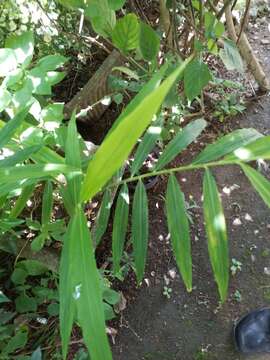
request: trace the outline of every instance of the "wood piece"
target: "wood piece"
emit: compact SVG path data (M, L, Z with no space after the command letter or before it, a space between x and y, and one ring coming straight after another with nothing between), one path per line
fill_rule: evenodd
M87 123L100 119L107 107L109 107L98 102L103 99L105 96L110 94L110 90L108 84L108 78L113 68L122 64L123 64L123 57L117 50L113 50L112 52L106 59L91 78L86 84L74 97L70 102L65 105L64 114L66 119L70 118L72 111L76 108L78 113L81 110L90 108L93 104L93 108L88 110L87 116L80 118L80 121Z

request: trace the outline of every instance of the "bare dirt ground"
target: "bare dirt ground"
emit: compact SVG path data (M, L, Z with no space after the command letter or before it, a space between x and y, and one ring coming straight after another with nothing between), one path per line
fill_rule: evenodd
M192 234L193 269L194 291L188 295L178 274L166 237L168 233L164 211L164 191L167 179L163 179L153 191L149 192L151 221L150 230L149 259L146 278L133 301L129 301L128 307L122 316L120 330L113 348L115 360L234 360L242 359L241 355L235 351L232 336L233 322L250 310L270 305L270 277L267 270L270 266L270 211L255 192L239 168L235 167L216 169L215 174L224 205L230 244L230 256L243 264L235 276L231 276L229 298L225 305L219 308L217 291L209 263L207 252L207 243L203 227L201 201L201 172L182 174L178 178L187 199L190 195L199 207L191 210L194 223ZM270 134L270 98L266 95L248 108L242 116L231 120L231 126L235 128L253 127L265 134ZM257 27L251 27L249 34L257 48L258 53L270 73L270 44L261 44L261 39L270 40L270 34L268 28L269 19L265 19L261 24L259 32ZM170 299L163 294L164 287L172 289ZM270 359L270 354L252 357L252 359ZM264 170L264 174L269 178L270 170Z

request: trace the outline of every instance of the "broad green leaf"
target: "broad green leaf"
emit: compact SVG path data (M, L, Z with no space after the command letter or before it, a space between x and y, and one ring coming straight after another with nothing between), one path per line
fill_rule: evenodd
M54 122L59 123L63 120L64 116L63 112L64 110L64 103L54 103L48 105L44 108L42 109L41 114L41 118L43 122Z
M2 351L3 359L5 358L5 354L9 354L14 352L16 350L24 348L25 344L26 345L28 337L28 332L24 329L26 328L21 328L23 329L19 329L15 334L9 341Z
M3 49L0 49L0 77L3 77L8 75L9 73L17 68L17 61L15 51L12 49L4 48L6 49L1 48Z
M8 302L10 302L10 300L0 289L0 304Z
M270 182L262 175L257 171L251 167L247 165L241 164L241 167L243 171L248 178L251 183L256 190L264 201L269 208L270 206Z
M42 215L41 222L42 226L43 226L47 225L50 221L53 208L53 188L52 183L51 181L47 181L45 185L42 200Z
M171 237L172 246L177 265L179 269L188 292L192 291L192 270L191 247L191 243L190 239L188 218L187 216L185 204L185 198L183 193L181 190L177 180L175 176L171 175L169 178L167 190L166 195L166 210L167 214L168 226Z
M15 88L16 86L22 78L24 74L23 70L18 68L10 72L5 78L2 83L2 87L3 86L7 88L12 88L15 84ZM0 62L1 64L1 59Z
M233 161L242 161L247 162L260 159L270 159L270 136L264 136L260 138L247 145L241 147L237 149L231 154L227 155L224 160Z
M80 148L77 129L76 124L75 112L72 113L71 119L68 126L67 139L65 148L66 158L66 164L81 169L81 163ZM80 196L81 182L82 178L79 173L76 177L72 174L67 174L67 191L70 192L70 196L72 199L74 205L78 204L80 200Z
M42 353L40 347L39 347L32 353L31 358L30 360L42 360Z
M10 92L5 89L0 87L0 112L1 112L6 109L11 101L12 97L10 93Z
M151 61L156 58L157 55L159 50L160 44L160 40L158 36L151 26L142 22L140 22L139 47L143 57L146 61Z
M42 263L40 261L34 260L22 260L16 264L16 268L18 268L22 269L26 271L28 275L33 276L39 276L47 272L48 270L47 266L46 266Z
M34 37L32 31L28 31L19 35L17 34L12 34L8 36L5 43L5 47L10 48L14 50L16 55L17 61L20 65L21 63L24 68L26 67L30 64L33 57L34 51Z
M126 54L129 51L137 48L139 39L139 35L140 29L138 20L135 14L127 14L122 18L118 19L112 33L112 41L115 46Z
M18 180L28 179L38 179L47 176L56 176L61 173L68 174L74 174L74 176L82 173L77 169L66 165L58 164L47 164L43 165L29 165L13 167L0 168L0 185L9 181L14 182Z
M108 4L111 9L116 11L117 10L121 9L124 5L126 1L127 0L108 0Z
M44 246L46 240L48 236L48 233L42 232L36 237L35 237L31 243L31 249L33 252L37 252L41 250Z
M159 87L154 90L142 100L140 94L140 100L136 107L134 101L131 106L117 121L117 124L107 136L90 161L82 188L81 195L82 200L86 200L93 197L109 180L116 172L120 168L124 161L128 156L136 142L152 119L154 115L159 109L166 95L171 87L184 70L186 65L190 61L190 57L178 67ZM133 126L136 122L136 127Z
M244 68L242 59L237 47L235 43L231 40L227 39L223 39L224 45L224 49L221 49L219 53L220 57L222 60L224 64L229 71L234 70L236 70L242 73L244 72Z
M218 39L219 38L223 35L225 31L225 27L223 23L220 21L218 21L215 26L214 29L215 35Z
M16 310L17 312L21 313L36 312L37 310L37 303L36 298L28 296L22 292L15 300Z
M160 136L162 131L162 124L163 120L161 116L159 116L157 120L153 122L151 126L148 128L141 141L136 151L134 156L134 160L131 167L131 176L132 176L138 172L148 155L153 149L155 146L156 142Z
M132 241L134 257L136 273L137 281L139 284L142 280L143 276L146 262L148 243L148 203L147 196L144 184L140 180L136 187L133 201L132 214Z
M226 300L228 290L229 276L229 264L228 243L225 219L221 202L216 183L214 178L208 169L205 172L203 184L203 207L206 231L208 242L208 250L213 271L215 279L217 283L220 296L222 303Z
M189 63L185 70L184 75L184 90L185 94L190 101L192 101L196 96L200 95L201 92L211 79L211 74L208 68L208 66L201 61L196 59L193 60L193 61Z
M9 120L6 124L0 131L0 149L9 142L9 141L15 133L18 128L23 122L29 110L29 107L27 107L21 111L16 115L15 115L13 119Z
M65 57L61 55L49 55L42 58L38 61L37 66L38 67L44 71L44 72L53 71L62 66L67 62L68 58Z
M94 229L92 232L92 237L96 246L98 246L107 228L111 207L112 206L111 199L112 194L111 189L107 188L104 193L100 207L97 217Z
M29 199L32 195L34 191L35 187L35 184L30 184L30 185L23 187L23 189L19 197L16 201L10 213L10 218L17 218L21 213L25 207L26 204Z
M28 73L27 77L24 83L30 87L31 87L31 93L38 95L51 95L52 91L51 90L51 84L49 83L47 73L42 70L42 69L38 67L33 67Z
M97 270L94 255L94 251L90 235L85 216L81 208L77 207L74 215L71 221L70 230L68 236L65 240L64 245L67 249L64 254L65 258L62 258L62 270L64 270L60 277L64 276L66 284L62 283L62 287L60 287L60 312L61 326L63 345L64 358L66 357L67 349L74 312L73 306L70 302L76 305L78 321L82 328L84 339L92 360L112 360L109 344L106 335L104 313L102 303L100 276ZM69 315L70 311L72 311L72 316ZM66 317L62 318L65 312Z
M50 86L54 86L55 85L62 81L65 77L66 76L66 72L49 71L46 76L46 80Z
M110 37L116 22L116 17L114 11L110 9L109 5L107 0L91 0L86 3L84 12L86 17L88 17L95 32L104 37Z
M158 161L155 168L157 170L162 168L171 161L183 150L197 138L207 125L206 121L203 119L199 119L192 122L183 128L183 130L176 135L166 147L163 152Z
M114 275L118 273L120 269L120 263L123 251L126 235L128 222L129 206L129 196L128 187L126 183L120 189L116 205L116 209L115 211L113 224L112 243L113 268Z
M212 161L213 161L226 155L237 149L262 137L260 133L254 129L250 128L251 129L242 129L236 130L227 135L224 136L219 139L213 144L208 145L195 159L192 164L206 163Z

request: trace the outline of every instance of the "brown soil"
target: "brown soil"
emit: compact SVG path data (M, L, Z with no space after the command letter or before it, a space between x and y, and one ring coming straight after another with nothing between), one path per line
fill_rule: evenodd
M270 277L264 273L264 268L270 265L270 225L269 210L253 189L238 167L227 167L214 170L223 202L230 242L230 257L242 262L242 268L230 281L229 299L221 308L207 253L207 242L203 226L201 195L202 179L201 172L182 174L178 178L187 200L191 197L200 207L191 211L194 224L192 228L192 244L194 289L190 295L186 292L178 272L173 276L176 267L167 238L168 232L164 210L164 193L166 189L166 178L162 179L153 191L148 192L150 204L150 233L147 272L142 286L138 289L136 299L128 302L128 307L121 317L119 333L113 351L115 360L199 360L206 359L237 360L243 358L235 351L232 334L234 322L244 314L253 309L270 305ZM265 134L270 134L270 105L269 96L265 96L249 107L245 114L231 120L229 127L236 128L253 127ZM267 59L266 66L270 70L269 54L270 46L260 46L257 40L258 51L263 60ZM263 24L261 33L256 34L258 39L269 37L267 26ZM163 295L164 285L172 289L172 294L170 299ZM192 151L175 161L179 165L186 156L192 156ZM205 141L217 136L214 132L208 132ZM270 359L270 355L261 355L253 359ZM235 294L237 290L241 295L241 301L237 300ZM249 34L254 36L254 25ZM269 178L269 171L265 171L265 175Z

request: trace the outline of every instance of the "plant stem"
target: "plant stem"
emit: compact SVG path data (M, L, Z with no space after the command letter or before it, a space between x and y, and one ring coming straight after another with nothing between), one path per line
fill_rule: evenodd
M145 174L139 175L122 180L117 184L120 185L126 183L134 182L146 178L156 176L165 175L169 175L178 172L188 171L202 169L206 169L211 167L229 165L240 165L242 161L233 160L235 161L229 160L223 160L219 161L216 161L207 163L197 164L191 164L189 165L166 169L154 171ZM116 184L114 183L110 186L115 186Z

